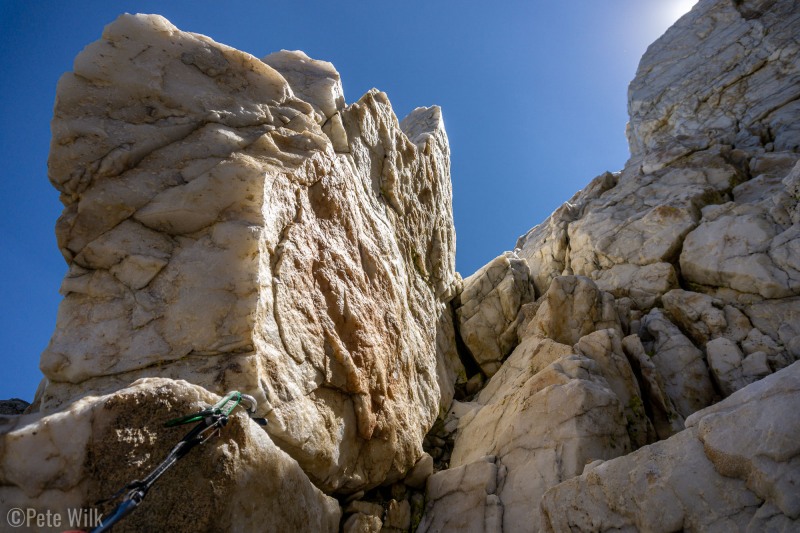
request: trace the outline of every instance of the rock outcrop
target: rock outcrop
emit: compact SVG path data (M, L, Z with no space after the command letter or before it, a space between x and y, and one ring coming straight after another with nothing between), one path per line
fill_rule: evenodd
M800 361L785 369L734 394L720 403L696 413L688 419L685 430L670 438L623 457L594 466L589 472L565 482L547 492L542 499L543 531L641 531L664 532L680 530L709 531L724 529L738 531L793 531L800 525L800 498L797 486L800 475L800 444L796 437L800 432L800 418L797 408L800 403Z
M123 15L104 29L102 39L86 47L58 83L48 174L65 207L56 227L59 248L68 264L55 332L39 364L45 377L32 410L39 413L5 420L0 439L2 506L88 506L149 469L171 439L155 421L234 389L256 397L259 415L268 418L266 432L239 419L226 441L191 465L225 465L222 478L204 471L212 484L193 486L193 474L170 482L171 497L132 524L132 529L188 529L185 515L155 527L149 520L166 517L186 494L207 503L200 526L212 530L338 530L341 513L338 503L321 492L347 494L400 480L423 458L422 439L440 412L449 409L461 364L455 349L452 309L448 306L461 284L454 268L455 238L452 215L448 141L439 107L417 108L400 123L386 95L374 89L348 106L336 68L298 52L280 51L261 60L200 35L183 32L157 15ZM398 502L390 524L404 524L404 503ZM236 486L230 501L220 491Z
M582 306L586 317L597 317L598 322L581 322L559 329L561 342L535 334L527 334L481 392L468 404L456 403L451 415L458 420L449 469L435 473L428 481L426 514L418 531L449 531L468 519L472 531L524 531L539 523L539 508L531 503L539 500L548 488L581 473L588 462L618 457L647 442L649 429L639 388L623 349L619 329L603 329L602 311L606 299L589 279L556 278L550 289L559 292L561 305L549 307L543 303L530 323L569 323L556 315ZM539 332L542 328L526 324L521 330ZM563 343L576 336L575 347ZM572 288L567 294L561 290L564 286ZM475 526L486 522L486 530ZM470 509L467 515L461 512L462 507Z
M794 508L797 450L789 435L797 432L792 405L796 400L797 369L800 343L799 269L800 107L800 6L790 1L702 0L647 51L629 91L631 158L620 173L604 173L519 240L514 255L527 261L537 300L521 305L516 346L499 369L493 368L483 391L454 405L444 424L453 442L450 466L429 477L422 531L449 531L465 526L471 531L634 531L795 529L800 517ZM495 327L495 339L480 338L484 347L511 337ZM474 275L493 269L497 259Z
M101 505L96 503L109 497L135 479L141 479L161 462L187 431L184 426L168 429L162 426L166 420L199 410L219 400L201 387L177 380L149 377L108 395L87 396L72 403L66 409L50 414L42 412L0 420L4 443L0 453L0 500L4 514L11 508L34 509L66 517L76 509L85 508L110 511L116 501ZM116 527L114 531L250 531L267 529L273 531L337 531L341 512L338 502L315 487L294 459L278 448L260 426L240 412L233 415L218 441L189 454L160 479L141 506L147 510L133 513Z
M527 258L539 291L544 292L552 278L565 272L589 276L618 298L628 296L644 308L658 304L658 297L679 283L745 306L746 302L797 296L795 223L790 216L796 211L796 172L791 172L798 159L797 100L800 95L796 6L790 2L750 2L704 0L647 50L629 92L631 159L620 174L604 174L517 242L521 256ZM793 330L784 333L784 344L797 333Z
M23 400L16 398L12 398L12 399L0 401L0 415L14 415L23 414L25 410L29 407L29 403Z
M49 174L66 207L57 228L59 246L70 267L61 289L63 294L56 331L40 362L48 382L40 404L48 413L90 391L109 392L141 377L158 376L187 379L219 394L234 388L254 395L269 421L268 432L325 490L352 491L401 477L421 456L421 439L448 398L441 395L437 369L437 323L456 287L448 146L439 108L418 108L400 125L385 94L373 90L346 107L340 77L330 63L312 60L300 52L279 52L261 60L198 35L182 32L158 16L124 15L104 30L103 39L87 47L75 60L75 69L58 83Z
M454 302L460 335L471 355L487 376L493 375L518 342L517 329L522 318L521 307L534 299L534 289L529 279L530 273L526 262L510 252L498 257L468 278L464 280L462 290Z
M629 92L631 158L620 172L602 174L517 242L517 246L462 281L455 271L448 142L439 108L419 108L399 122L385 94L374 89L348 106L336 68L297 51L281 51L260 59L176 28L159 16L123 15L81 53L58 87L49 170L66 208L57 225L58 244L69 266L55 333L40 362L46 378L26 414L0 415L0 505L57 510L89 505L151 469L175 441L160 424L235 388L256 397L266 430L237 414L217 441L181 464L184 474L164 479L160 500L129 521L130 530L162 529L372 531L556 531L793 530L800 527L798 418L800 355L800 5L790 0L702 0L646 52ZM195 517L173 512L187 495L204 510Z

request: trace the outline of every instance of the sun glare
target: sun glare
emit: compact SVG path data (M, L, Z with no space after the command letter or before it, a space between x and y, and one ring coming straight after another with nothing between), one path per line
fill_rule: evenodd
M682 16L690 11L693 6L697 3L697 0L669 0L669 8L668 12L672 22L676 21Z

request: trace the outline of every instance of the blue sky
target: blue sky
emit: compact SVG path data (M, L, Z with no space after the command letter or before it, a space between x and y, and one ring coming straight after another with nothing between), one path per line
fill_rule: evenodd
M20 397L30 401L41 378L37 362L55 326L60 282L67 268L56 247L53 227L61 210L58 195L46 179L49 127L57 79L72 67L72 59L86 45L100 38L103 26L124 12L161 13L182 30L196 32L261 57L279 49L300 49L315 58L331 61L341 73L348 104L374 86L387 93L400 119L417 106L441 105L451 145L454 212L457 236L457 268L465 278L500 253L513 248L517 239L601 172L620 170L629 156L625 136L627 86L646 47L694 3L690 0L503 0L493 3L468 0L405 1L401 2L228 0L112 1L0 0L0 101L3 105L0 152L4 167L0 173L0 305L3 309L0 324L0 398Z

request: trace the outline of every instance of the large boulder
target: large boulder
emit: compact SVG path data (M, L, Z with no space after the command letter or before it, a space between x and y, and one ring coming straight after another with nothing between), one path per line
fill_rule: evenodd
M752 328L750 321L739 309L705 294L676 289L663 295L663 304L665 310L673 320L691 339L695 344L701 346L713 339L724 337L737 342L743 340Z
M503 517L503 508L497 493L499 483L503 482L504 474L503 466L497 463L496 456L487 456L477 461L449 469L429 478L426 495L428 509L443 509L443 512L427 512L423 517L417 529L418 533L428 533L448 531L461 531L471 533L493 532L502 531Z
M119 500L102 503L134 480L142 479L162 462L193 425L164 428L164 423L170 419L197 412L220 399L199 386L163 378L148 378L108 395L83 397L55 414L38 413L0 419L0 509L4 518L11 508L30 508L60 516L65 527L71 511L86 509L88 523L76 524L92 529L97 515L110 512ZM307 530L337 532L341 513L338 502L314 486L295 460L279 449L261 428L237 408L218 436L193 449L157 480L139 507L116 526L113 531L294 531Z
M534 289L529 279L530 273L527 263L511 252L507 252L492 261L464 280L463 289L454 302L459 330L464 343L475 360L487 376L493 375L518 342L517 330L523 316L520 312L522 306L534 299Z
M627 456L608 461L548 491L541 500L545 531L641 531L664 532L680 530L794 531L800 526L800 499L796 484L800 478L800 417L797 406L800 401L800 362L735 393L725 400L690 417L687 421L687 429L664 441L645 447Z
M579 346L588 356L576 354L569 346L535 336L526 337L473 401L462 408L449 469L434 473L427 481L427 505L421 524L422 531L439 531L464 527L471 531L536 531L539 519L538 501L548 488L581 473L588 462L623 455L631 450L631 428L641 431L638 417L630 418L626 407L641 405L638 389L625 356L613 353L621 350L614 329L597 332L581 340Z
M800 294L800 224L785 225L775 220L765 205L741 204L731 202L720 206L710 206L703 209L703 222L686 237L680 259L680 265L685 279L696 286L730 289L739 293L754 294L766 299L784 298Z
M683 160L679 164L646 174L634 159L618 174L597 184L597 180L554 213L551 217L518 240L519 255L527 260L537 282L537 290L545 292L551 280L560 275L573 274L593 278L606 291L618 297L632 297L640 310L647 310L658 302L660 295L678 286L674 263L680 253L684 237L696 227L701 217L700 207L722 200L724 192L742 180L741 171L720 153L702 153Z
M642 321L643 335L646 339L645 346L664 381L666 391L680 414L685 418L696 411L709 405L715 400L715 393L703 352L698 348L658 309L653 309Z
M614 306L614 298L608 293L601 291L592 280L582 276L561 276L554 278L547 291L537 303L538 307L529 322L521 326L523 336L532 335L550 338L564 344L573 345L582 337L597 330L610 328L620 330L619 316Z
M400 125L385 94L374 90L345 107L338 74L329 63L312 60L300 52L279 52L261 60L200 35L182 32L160 16L122 15L75 59L75 70L62 76L57 90L49 171L66 207L57 225L58 244L69 265L55 333L40 362L48 381L40 407L50 413L89 392L110 392L148 375L182 378L218 393L237 388L256 397L272 438L301 464L315 483L327 490L349 492L398 478L420 458L422 438L452 394L453 364L441 364L436 351L454 343L441 340L453 331L438 326L456 289L448 143L439 108L418 108Z

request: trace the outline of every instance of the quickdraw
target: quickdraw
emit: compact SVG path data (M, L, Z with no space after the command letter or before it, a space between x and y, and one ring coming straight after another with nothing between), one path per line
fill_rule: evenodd
M230 413L240 404L247 404L246 411L251 418L261 425L266 425L266 420L262 418L255 418L256 400L251 396L235 391L229 393L213 406L196 413L173 419L165 423L165 427L173 427L197 422L199 423L180 440L162 462L156 467L142 480L134 480L104 502L113 501L126 492L125 496L112 512L102 518L99 525L90 533L101 533L109 531L116 523L132 512L141 504L147 493L157 479L193 448L199 444L203 444L215 435L227 424Z

